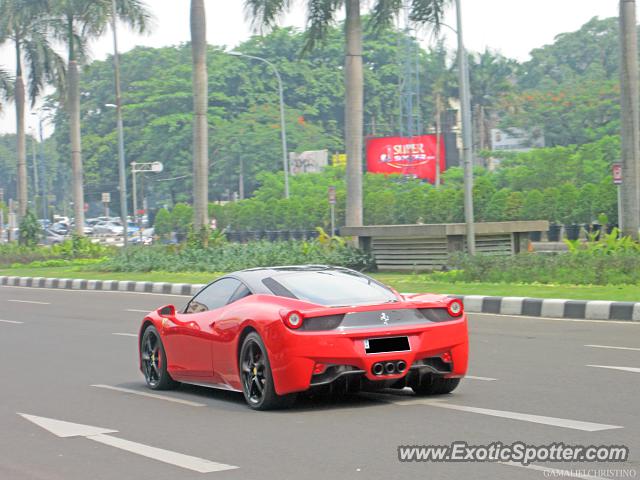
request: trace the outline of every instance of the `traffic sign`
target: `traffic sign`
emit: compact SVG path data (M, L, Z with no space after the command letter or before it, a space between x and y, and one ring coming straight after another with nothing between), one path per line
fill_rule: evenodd
M336 203L336 187L334 186L329 186L328 189L328 200L330 204L335 205Z
M111 199L110 192L103 192L102 195L102 203L110 203L111 201Z
M622 165L621 163L613 163L612 168L612 170L613 184L618 185L623 184Z

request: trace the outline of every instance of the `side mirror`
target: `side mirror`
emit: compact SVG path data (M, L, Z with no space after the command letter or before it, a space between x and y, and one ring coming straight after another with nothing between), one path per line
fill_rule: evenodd
M160 316L170 318L175 317L176 311L176 309L174 305L167 305L158 309L157 311Z

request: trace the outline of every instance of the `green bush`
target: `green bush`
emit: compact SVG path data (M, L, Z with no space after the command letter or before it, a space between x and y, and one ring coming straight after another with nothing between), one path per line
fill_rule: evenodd
M34 262L40 262L58 259L70 260L75 259L101 259L112 254L115 250L115 247L109 247L93 243L85 237L75 237L59 244L48 246L28 246L15 243L11 243L0 245L0 265L5 266L16 264L28 264Z
M479 255L472 257L463 255L453 257L451 263L456 270L445 275L456 281L479 281L493 283L525 283L595 285L616 285L625 284L640 285L640 245L628 237L618 238L618 232L614 230L610 235L603 235L602 240L585 243L569 242L569 253L557 254L524 253L514 256L495 256ZM640 301L640 288L638 297Z
M375 264L371 256L360 250L342 243L333 242L327 244L315 239L315 241L298 241L276 242L257 241L244 244L222 242L203 248L188 245L140 247L135 247L120 251L113 257L98 266L102 271L150 271L159 270L172 272L191 271L217 272L238 270L255 267L301 264L325 264L348 267L360 270L375 270Z
M20 232L19 239L19 243L24 246L31 247L35 247L38 242L41 230L40 226L34 214L28 210L19 225Z

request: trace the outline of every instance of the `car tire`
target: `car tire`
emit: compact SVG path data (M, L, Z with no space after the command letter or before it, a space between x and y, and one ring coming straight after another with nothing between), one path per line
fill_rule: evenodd
M144 330L140 346L140 362L147 386L154 390L167 390L176 388L180 383L172 379L167 370L166 353L160 336L157 330L154 326L150 326Z
M446 378L439 376L431 375L430 378L425 377L420 383L411 387L416 395L439 395L448 394L455 390L459 384L461 379L459 378Z
M244 397L250 408L257 410L267 410L287 408L294 404L297 394L279 395L276 392L266 348L260 336L255 332L251 332L244 339L240 350L239 361L239 368Z

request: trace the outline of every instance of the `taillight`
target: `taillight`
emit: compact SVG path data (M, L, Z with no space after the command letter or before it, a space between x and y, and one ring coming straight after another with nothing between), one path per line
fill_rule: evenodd
M297 329L301 327L303 323L303 317L301 313L296 311L291 311L284 316L284 322L289 328L293 329Z
M460 317L463 313L463 302L458 299L454 299L447 305L447 310L450 316L455 317Z

